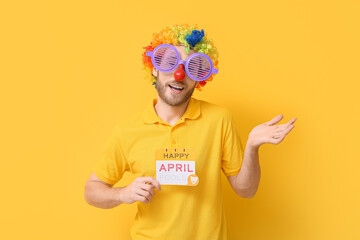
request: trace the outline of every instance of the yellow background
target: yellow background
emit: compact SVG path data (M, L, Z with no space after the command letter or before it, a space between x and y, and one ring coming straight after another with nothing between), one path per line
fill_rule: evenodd
M129 239L129 229L135 214L135 205L122 205L112 209L99 209L87 204L83 197L85 183L94 165L100 158L101 150L115 125L143 109L156 92L153 86L144 80L141 61L142 47L148 45L154 33L164 26L177 23L198 24L211 36L220 53L218 74L200 93L195 90L194 97L227 107L235 115L244 146L252 128L280 114L284 114L283 124L294 117L298 118L292 131L279 145L267 144L260 147L261 181L258 191L253 199L240 198L233 192L223 174L224 195L230 240L297 239L360 239L359 223L360 219L359 118L359 1L237 1L1 1L0 6L0 43L1 162L0 239L107 239ZM128 174L116 186L128 185L134 177Z

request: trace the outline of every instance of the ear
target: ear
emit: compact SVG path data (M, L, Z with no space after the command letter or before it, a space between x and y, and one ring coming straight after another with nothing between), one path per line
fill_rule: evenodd
M152 75L156 77L158 77L158 72L156 68L154 67L152 71Z

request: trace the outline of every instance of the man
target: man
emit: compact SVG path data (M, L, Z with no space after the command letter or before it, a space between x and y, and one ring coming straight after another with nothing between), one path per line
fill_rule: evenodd
M103 157L96 166L85 187L85 198L88 203L98 208L112 208L123 203L130 204L136 202L138 211L130 233L133 240L147 239L166 240L176 239L221 240L227 239L225 212L222 204L221 171L226 175L234 191L241 197L252 198L258 189L260 174L258 151L261 144L268 143L279 144L294 126L295 118L284 124L277 126L273 125L283 119L281 114L270 121L257 126L251 131L244 152L234 119L227 109L192 97L193 90L210 78L201 81L203 75L218 72L212 68L218 64L212 58L207 65L205 56L201 55L196 60L196 45L205 42L204 34L186 25L179 25L165 29L179 38L177 44L164 45L164 40L154 44L161 48L146 48L147 60L152 59L151 71L157 92L157 96L141 114L131 119L126 125L117 125L105 148ZM120 188L112 187L127 170L138 176L130 185ZM186 38L181 37L181 32L188 30ZM185 62L193 59L194 65ZM168 72L163 67L172 67ZM162 34L167 37L172 34Z

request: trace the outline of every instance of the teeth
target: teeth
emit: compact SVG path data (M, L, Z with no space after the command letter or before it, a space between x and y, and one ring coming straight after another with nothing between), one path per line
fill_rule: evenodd
M171 85L170 86L172 87L179 90L183 90L185 88L183 87L179 87Z

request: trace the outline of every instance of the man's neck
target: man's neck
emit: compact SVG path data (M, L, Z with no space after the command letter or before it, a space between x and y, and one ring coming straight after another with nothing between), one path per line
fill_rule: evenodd
M157 101L157 102L154 107L157 114L160 118L161 119L166 122L173 126L183 115L186 111L189 102L191 98L188 99L188 101L178 106L174 106L170 105L165 102L158 96Z

